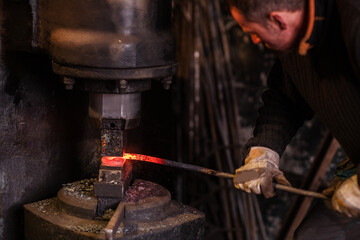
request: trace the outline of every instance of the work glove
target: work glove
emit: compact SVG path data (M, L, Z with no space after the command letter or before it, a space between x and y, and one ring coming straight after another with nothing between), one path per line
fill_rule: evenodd
M341 179L337 177L333 180L328 189L324 190L323 194L329 197L331 197L331 201L329 205L336 211L343 214L347 215L349 217L353 217L360 218L360 190L359 186L357 182L358 175L356 174L351 177L345 180L341 180Z
M235 176L233 179L235 187L243 190L250 193L251 192L257 194L263 194L267 198L273 197L275 194L273 184L273 180L278 183L285 185L292 186L286 179L283 174L279 169L279 155L274 151L268 148L264 147L252 147L248 155L245 160L245 165L236 170Z

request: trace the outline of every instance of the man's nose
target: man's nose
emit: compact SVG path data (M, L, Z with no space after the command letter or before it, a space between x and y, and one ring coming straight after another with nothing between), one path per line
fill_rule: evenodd
M252 40L254 44L258 44L261 43L261 40L257 34L250 34L251 40Z

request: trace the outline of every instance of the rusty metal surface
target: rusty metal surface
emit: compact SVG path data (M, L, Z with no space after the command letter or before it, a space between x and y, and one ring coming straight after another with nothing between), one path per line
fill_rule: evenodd
M97 200L94 195L94 185L95 179L93 178L91 179L87 179L67 184L58 192L57 197L58 206L60 211L65 212L74 216L91 219L95 216L95 212L97 205Z
M71 216L59 211L55 208L56 202L55 198L39 202L25 205L25 240L57 240L61 239L66 240L79 239L84 240L105 239L104 229L108 221L100 220L81 219ZM153 239L162 240L197 240L203 239L204 225L204 214L188 206L172 201L169 208L174 213L161 221L145 222L125 222L121 224L115 235L115 239L130 240L149 240Z
M61 211L57 208L57 202L56 198L52 198L34 203L25 205L25 239L31 240L36 239L45 239L43 240L52 239L105 239L105 237L101 237L100 232L106 225L107 221L97 221L75 217L67 214Z
M127 197L127 202L123 202L125 205L124 217L116 230L115 239L133 240L145 240L156 239L163 240L173 239L177 240L188 239L190 240L203 239L204 225L204 214L197 210L185 205L183 205L171 200L170 194L166 189L159 185L151 182L140 180L136 180ZM108 223L109 218L114 214L114 211L109 211L101 218L89 219L91 218L80 218L58 207L58 199L54 198L25 205L25 234L27 240L42 239L42 240L75 239L105 239L105 228ZM87 195L75 193L72 195L80 203L84 203L84 199ZM65 187L73 188L72 184ZM141 190L144 193L134 193Z
M124 144L123 141L124 132L120 130L115 129L113 130L105 129L101 129L101 142L102 146L101 151L101 156L122 156Z
M158 220L164 218L168 213L167 209L170 201L171 200L171 196L168 190L157 184L147 181L136 179L134 182L121 197L116 197L118 194L102 189L99 191L105 192L106 196L99 197L96 212L96 216L102 216L109 208L116 209L120 201L126 202L126 220L136 220L147 221ZM104 186L105 185L96 185L99 183L95 182L95 190Z
M106 237L107 240L113 240L116 232L119 227L120 223L124 221L125 217L125 207L126 203L124 202L120 202L116 209L116 210L113 215L105 229L105 233Z
M123 199L125 192L132 181L133 174L132 173L132 166L130 162L125 161L124 165L121 167L115 167L101 166L100 168L98 181L94 183L94 189L96 197L106 197L119 198L119 201Z
M77 95L63 91L63 86L53 81L49 56L40 55L38 49L34 50L32 46L42 49L50 55L50 38L53 29L87 29L102 32L115 32L122 36L121 23L127 24L128 31L138 31L142 28L159 29L158 38L163 33L167 35L166 27L171 25L171 1L147 1L96 0L92 1L32 0L28 1L11 0L9 1L0 1L1 29L1 55L4 56L11 52L11 63L1 64L0 76L1 88L1 137L2 156L1 181L4 194L1 198L2 206L0 221L0 238L11 239L22 239L23 233L21 223L21 206L26 203L36 201L40 198L55 196L57 191L56 187L62 183L90 176L96 171L94 167L98 166L99 150L97 124L87 119L87 94L76 92ZM137 63L143 62L145 67L138 72L133 69L123 69L128 78L138 79L169 76L175 73L173 53L163 54L160 49L150 48L146 50L144 45L137 45L139 53L149 54L147 60L136 54ZM111 56L94 56L84 60L101 63L107 67L98 71L92 66L75 66L85 70L94 70L92 76L98 78L126 76L120 72L115 76L116 69L108 68L107 61L111 60ZM115 41L112 54L119 56L121 44ZM74 46L70 54L76 55L81 49L70 43L68 47ZM153 37L152 43L162 48L170 49L168 44L158 44ZM137 5L145 11L125 11L125 9L134 9ZM129 7L119 9L119 5L126 3ZM155 19L155 21L142 21L146 18ZM138 21L130 21L132 15ZM63 67L72 67L61 62ZM162 53L165 58L159 61ZM152 36L140 38L147 40ZM112 64L121 64L115 60ZM123 9L127 15L121 14ZM155 5L155 11L150 9ZM163 21L164 17L170 21ZM52 49L53 54L57 49ZM71 85L71 80L66 84ZM154 67L157 61L158 67Z
M125 121L122 119L102 119L101 122L101 139L102 145L101 152L101 156L122 156L123 154L123 147L124 143L123 141L124 136L124 132L122 131L124 128Z
M152 182L136 179L132 185L123 193L121 197L117 197L117 193L113 193L111 197L101 197L97 198L95 191L97 182L94 178L92 179L87 179L71 183L65 184L63 188L58 192L57 199L59 210L71 215L90 219L99 217L103 217L106 211L111 208L115 209L121 200L126 204L126 219L131 220L150 221L163 219L167 215L169 214L168 209L171 199L171 195L168 190L161 186ZM107 194L111 195L108 191Z
M124 198L124 201L119 203L115 212L105 229L106 236L108 240L113 240L115 236L116 231L122 222L134 220L132 221L150 222L162 220L171 214L171 197L169 192L164 188L154 183L137 179L131 187L127 191Z
M125 194L123 201L127 203L125 207L125 219L130 220L134 220L149 221L160 220L166 217L170 212L168 211L171 199L171 196L168 190L159 185L152 182L136 179L133 185L129 188Z

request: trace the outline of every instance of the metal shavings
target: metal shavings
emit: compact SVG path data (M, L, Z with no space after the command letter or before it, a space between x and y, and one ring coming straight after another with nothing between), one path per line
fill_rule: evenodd
M100 233L104 233L104 231L105 225L93 224L86 224L84 225L79 225L75 226L71 225L66 227L69 229L70 229L74 231L83 232L96 233L96 234Z
M63 184L64 190L65 193L69 195L74 197L81 198L89 200L94 197L94 183L96 180L96 178L92 178L90 179L86 179L71 183Z
M115 210L110 208L111 209L106 210L105 213L100 217L96 219L103 220L110 220L113 215L115 212Z
M48 213L50 211L55 214L57 214L59 213L55 207L54 206L53 200L51 199L47 199L42 201L36 202L36 206L38 210L39 211L43 213Z

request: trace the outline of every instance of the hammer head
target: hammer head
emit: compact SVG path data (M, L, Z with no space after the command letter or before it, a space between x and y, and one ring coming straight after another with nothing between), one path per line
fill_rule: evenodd
M107 164L106 157L103 157L102 163L100 168L99 173L98 181L94 183L95 196L100 197L106 197L117 198L122 199L126 190L133 179L132 169L132 165L130 161L122 160L120 165L115 165Z

